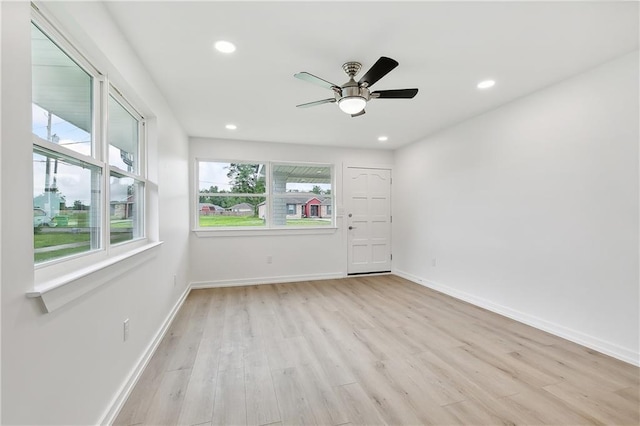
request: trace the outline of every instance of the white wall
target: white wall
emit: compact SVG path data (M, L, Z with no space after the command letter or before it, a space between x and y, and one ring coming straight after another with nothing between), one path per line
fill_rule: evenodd
M223 285L243 283L257 283L316 279L346 275L346 243L342 218L337 217L338 230L330 234L312 235L278 235L238 237L234 236L207 238L200 237L192 233L190 240L190 277L194 285ZM193 138L190 142L190 156L193 163L197 159L288 161L330 163L334 165L337 185L334 191L336 198L336 213L340 216L343 208L342 191L342 168L347 165L372 167L392 165L393 155L392 151L375 149L367 150L295 145L263 142L250 142ZM267 263L267 256L272 256L272 264Z
M394 270L401 275L503 313L637 364L639 351L639 288L638 239L639 231L638 136L639 118L638 95L638 55L637 51L396 151L394 188L408 188L394 193Z
M1 280L2 292L2 424L94 424L100 421L166 318L187 287L188 217L188 140L144 69L111 21L103 5L94 2L72 3L46 3L46 7L76 44L98 68L107 72L111 78L151 120L149 167L152 187L159 187L149 206L160 214L153 214L157 235L151 235L164 241L152 259L79 299L50 314L44 314L38 299L27 299L24 294L33 288L32 191L30 41L30 6L28 2L2 2L2 154L1 158L2 236ZM130 317L130 339L124 344L122 337L122 321ZM180 278L176 287L173 282L174 273Z

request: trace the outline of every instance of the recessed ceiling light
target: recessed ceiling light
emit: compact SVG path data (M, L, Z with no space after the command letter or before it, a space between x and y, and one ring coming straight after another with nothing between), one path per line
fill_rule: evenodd
M229 124L225 125L225 128L229 130L236 130L237 128L238 127L234 124Z
M236 48L234 44L230 42L222 40L215 42L214 46L216 50L217 50L223 53L230 53L235 52Z
M387 136L380 136L379 138L378 136L378 141L381 142L385 142L389 139L388 138Z
M478 83L477 86L478 89L487 89L492 87L495 85L495 81L493 80L486 80Z

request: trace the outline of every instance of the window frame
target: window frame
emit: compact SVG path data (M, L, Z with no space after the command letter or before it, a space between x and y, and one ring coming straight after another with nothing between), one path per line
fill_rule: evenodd
M194 190L192 191L193 197L192 230L197 236L206 237L217 235L272 235L276 233L293 234L305 234L332 233L337 230L337 220L336 209L332 208L330 225L308 226L275 225L273 217L273 198L280 198L285 200L300 197L299 193L275 192L272 186L274 165L284 165L318 167L328 167L330 172L331 190L330 198L333 206L336 202L336 166L331 163L320 163L304 161L241 160L233 160L205 157L195 157L193 164L194 175L193 180ZM265 164L265 194L252 194L230 193L222 196L265 196L265 214L266 218L264 226L226 227L199 227L199 201L201 194L199 186L200 178L200 163L219 163Z
M105 133L104 142L102 146L104 161L108 169L108 175L105 180L109 189L106 190L108 199L105 208L105 213L109 216L111 199L110 186L110 179L112 175L130 178L142 184L141 193L141 203L138 214L142 221L140 232L140 236L124 241L117 243L111 243L111 221L109 217L107 221L108 227L105 243L111 247L124 245L133 242L146 239L148 232L146 224L147 186L147 162L146 147L147 143L146 134L146 122L144 118L111 82L108 82L108 90L104 93L105 103L105 112L102 116L106 117L104 128ZM111 96L130 114L137 120L138 128L137 155L137 172L130 172L110 164L109 153L110 145L108 135L108 101Z
M86 155L42 138L32 132L32 153L39 149L52 152L57 155L68 158L72 161L88 164L100 170L99 218L99 247L84 252L63 256L40 262L33 260L36 282L46 282L61 276L68 275L70 270L76 271L125 256L129 253L135 254L144 246L149 244L149 220L147 214L147 206L149 201L148 186L148 166L146 121L144 117L111 81L65 36L64 32L50 21L34 6L31 16L30 24L36 27L59 49L92 78L91 93L91 155ZM110 179L113 174L129 177L140 183L142 187L140 199L141 209L140 216L142 220L140 235L131 239L113 244L110 243L111 226L110 221ZM109 157L108 122L108 103L111 95L120 105L138 121L137 173L133 173L110 164Z

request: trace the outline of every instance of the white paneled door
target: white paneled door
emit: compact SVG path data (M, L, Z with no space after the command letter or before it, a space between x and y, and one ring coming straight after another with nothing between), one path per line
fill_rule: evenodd
M347 167L345 173L345 197L348 233L348 274L383 272L391 271L391 171L387 169L375 169Z

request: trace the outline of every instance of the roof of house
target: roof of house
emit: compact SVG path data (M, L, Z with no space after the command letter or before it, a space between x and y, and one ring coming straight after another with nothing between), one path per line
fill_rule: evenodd
M234 205L229 208L231 210L240 210L244 209L253 210L254 207L250 204L246 203L241 203Z
M202 210L204 206L209 208L209 210L221 211L223 211L226 210L222 207L214 204L208 203L199 203L198 206L199 210Z

